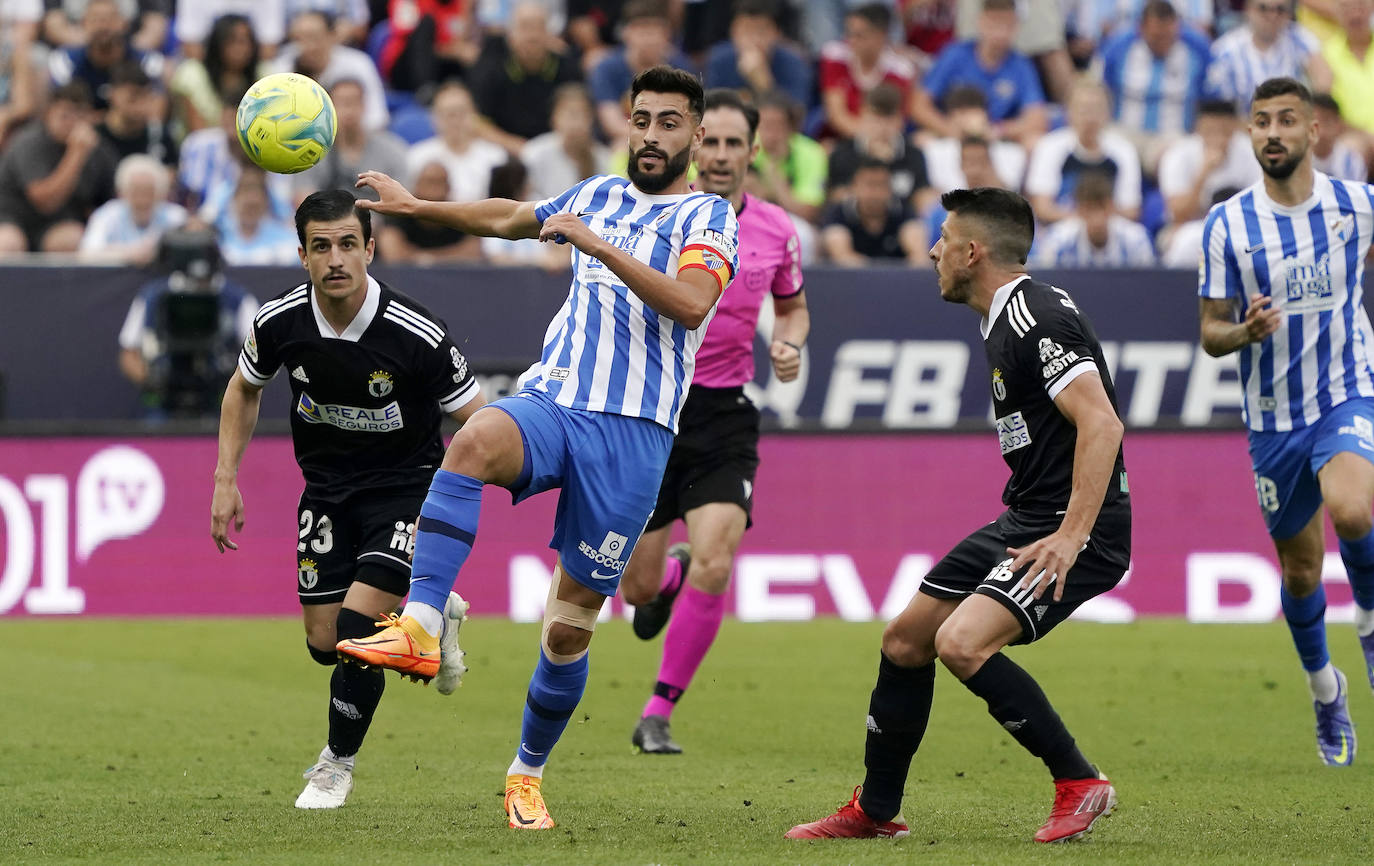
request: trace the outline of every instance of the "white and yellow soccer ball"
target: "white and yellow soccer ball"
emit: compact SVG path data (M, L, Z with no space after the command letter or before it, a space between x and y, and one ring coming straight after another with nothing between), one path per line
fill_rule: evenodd
M283 174L292 174L308 169L320 161L332 146L337 130L337 119L332 101L323 87L310 77L292 71L266 75L251 86L237 108L236 125L239 143L252 161L265 170Z

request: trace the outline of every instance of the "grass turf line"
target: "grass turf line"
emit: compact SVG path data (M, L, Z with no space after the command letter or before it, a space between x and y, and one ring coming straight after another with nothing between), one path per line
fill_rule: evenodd
M1035 846L1029 841L1053 799L1047 775L946 671L940 670L930 731L912 769L903 810L913 832L907 840L811 843L782 840L787 827L830 813L862 778L863 721L876 667L879 623L742 624L730 620L673 720L683 756L635 756L628 738L656 673L661 642L639 643L624 622L603 624L594 642L588 691L550 764L544 789L558 827L542 834L507 830L500 800L535 652L538 627L478 618L463 628L471 673L449 699L388 674L387 692L361 755L350 804L335 813L303 813L292 806L324 738L327 671L309 661L295 620L8 620L3 626L8 664L0 692L0 862L370 862L571 863L1175 863L1367 862L1374 831L1374 753L1345 770L1322 767L1316 755L1310 701L1284 626L1200 626L1165 620L1117 627L1070 623L1042 645L1011 653L1038 678L1088 755L1112 777L1122 804L1085 845ZM1374 706L1351 628L1331 627L1332 656L1350 677L1354 720L1373 732Z

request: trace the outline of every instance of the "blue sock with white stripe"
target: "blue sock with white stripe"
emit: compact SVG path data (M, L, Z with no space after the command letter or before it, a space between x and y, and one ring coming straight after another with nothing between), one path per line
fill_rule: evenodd
M424 604L442 613L458 572L471 551L478 525L483 483L474 478L442 470L436 472L421 510L416 532L408 603Z
M1346 570L1356 605L1366 611L1374 610L1374 530L1355 541L1339 540L1340 554Z
M549 660L541 648L539 660L530 681L523 717L520 746L517 753L517 760L530 767L539 768L545 764L552 749L559 739L583 694L589 671L588 655L584 653L574 662L558 666Z
M1301 598L1291 595L1286 585L1281 590L1281 601L1282 609L1304 669L1309 672L1315 672L1324 668L1329 662L1324 619L1326 608L1326 599L1324 588L1319 584L1314 592Z

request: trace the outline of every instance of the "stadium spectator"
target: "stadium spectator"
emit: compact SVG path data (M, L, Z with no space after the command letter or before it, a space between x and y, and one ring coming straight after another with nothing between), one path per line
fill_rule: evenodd
M530 139L521 150L521 162L527 169L531 200L541 200L554 197L587 177L606 172L610 157L610 150L596 138L595 110L589 91L580 83L572 82L560 86L553 95L552 104L551 131Z
M362 48L368 36L372 21L372 13L369 7L369 0L285 0L284 20L289 22L302 12L309 11L323 12L332 20L336 38L339 44Z
M1033 62L1012 48L1019 26L1014 0L985 0L978 22L976 39L951 43L941 53L924 79L924 89L916 89L914 117L917 123L934 136L949 137L957 134L940 106L951 91L959 85L971 85L982 91L987 99L988 117L993 122L992 137L1016 140L1029 149L1048 126L1044 95Z
M729 39L713 46L710 50L704 72L704 84L711 88L719 87L750 91L757 97L775 90L782 91L804 106L812 100L812 75L810 63L795 49L783 42L778 23L781 12L780 0L735 0L729 27Z
M1194 133L1175 142L1161 156L1159 167L1159 188L1164 197L1170 224L1178 224L1203 216L1216 191L1223 188L1245 188L1258 181L1261 173L1253 154L1248 135L1242 129L1230 101L1210 100L1201 104Z
M240 15L249 19L262 57L273 58L286 36L287 19L283 0L177 0L174 30L181 52L187 57L203 61L206 41L216 20L228 14Z
M570 266L570 252L566 245L540 243L537 239L526 238L512 239L492 236L480 238L480 250L482 258L492 264L502 266L539 266L550 272L565 271ZM525 165L520 159L512 159L492 170L490 197L519 201L534 200L529 184L529 175Z
M478 136L475 107L469 90L459 82L446 82L435 92L431 109L436 135L411 146L407 160L408 174L418 176L421 170L432 161L439 161L447 169L451 201L474 201L485 197L492 168L505 162L509 156L503 148Z
M848 267L862 267L883 262L894 263L904 262L913 268L929 267L925 232L908 200L893 193L891 172L887 163L869 158L857 166L848 195L828 206L822 221L821 239L827 258L835 264Z
M1137 26L1110 37L1101 46L1101 75L1111 94L1118 129L1134 141L1147 175L1153 175L1160 153L1172 140L1192 130L1197 105L1202 97L1211 50L1207 38L1196 30L1184 27L1171 0L1147 0Z
M474 261L481 257L479 239L448 226L409 217L389 216L379 235L379 250L385 260L392 262L406 262L424 266L455 261ZM415 194L434 201L450 201L453 195L449 173L442 161L434 160L420 166L412 184Z
M260 48L248 16L227 13L214 21L197 58L189 56L178 63L169 82L173 105L173 116L181 128L181 135L218 125L222 106L221 93L244 93L266 71L260 60Z
M1027 152L1018 142L990 139L992 125L987 113L985 95L977 87L962 85L950 90L945 99L945 117L955 135L939 138L925 137L922 149L925 156L927 173L936 192L941 193L954 189L988 185L994 185L1015 191L1021 188L1027 161ZM996 184L977 184L968 181L962 170L963 142L971 137L983 141L996 171Z
M1073 83L1074 66L1066 48L1066 0L1015 0L1014 5L1018 22L1010 47L1018 54L1032 60L1039 68L1045 90L1052 101L1063 104ZM981 17L987 6L985 0L957 0L956 34L959 39L973 39L981 33L983 25Z
M1313 99L1315 114L1318 121L1318 138L1312 146L1313 164L1316 170L1333 177L1364 183L1368 180L1366 160L1358 147L1353 144L1339 104L1330 94L1314 94ZM1373 90L1366 93L1374 94Z
M693 62L693 69L703 70L710 49L730 38L730 27L738 0L678 0L673 7L674 21L678 44ZM780 5L775 24L782 24L782 8Z
M307 11L296 16L290 23L290 42L271 65L272 71L293 71L312 77L327 89L339 80L350 79L360 82L364 90L364 125L370 130L386 129L390 119L384 88L376 67L370 57L360 50L339 44L329 17L321 12Z
M110 144L120 159L135 154L147 154L167 165L175 166L178 159L178 149L163 113L168 105L153 88L153 83L139 64L131 60L126 60L111 70L109 90L109 107L97 128L104 140Z
M217 125L192 132L183 139L180 150L177 178L178 196L182 203L194 210L205 201L210 191L226 179L231 183L236 177L240 162L235 154L242 151L237 141L236 122L236 106L242 94L229 91L222 96Z
M128 59L138 62L152 79L161 80L167 64L163 55L155 51L144 51L131 46L128 34L128 22L115 0L89 0L81 20L84 43L55 50L49 55L49 72L53 84L59 87L77 80L84 83L91 94L94 108L103 112L108 106L110 80L113 69Z
M1369 0L1340 0L1339 9L1342 32L1325 43L1322 50L1332 74L1329 92L1342 107L1344 120L1352 126L1369 134L1374 134L1374 65L1374 57L1371 53L1371 18L1374 14L1374 4ZM1314 82L1316 91L1327 90Z
M867 92L854 137L841 140L830 154L828 168L828 198L833 200L839 197L853 180L858 166L866 160L876 160L888 166L893 193L909 202L917 212L926 212L933 203L934 193L930 186L924 157L920 149L909 143L903 133L905 121L901 108L902 93L895 87L883 82Z
M19 0L0 5L0 148L4 144L10 132L30 120L46 96L46 73L42 72L45 47L36 42L43 9L41 0Z
M1149 234L1144 226L1115 212L1113 201L1113 177L1097 171L1086 171L1079 174L1074 193L1074 214L1053 224L1037 243L1033 257L1038 267L1047 268L1146 268L1155 265L1154 249Z
M1108 126L1110 119L1109 96L1100 83L1085 78L1079 80L1071 91L1066 109L1068 125L1044 136L1031 153L1025 187L1039 221L1053 223L1072 215L1073 192L1079 173L1096 168L1113 178L1115 187L1114 200L1117 212L1132 219L1139 215L1142 195L1142 180L1140 164L1135 148L1128 139Z
M140 267L149 264L155 257L162 234L187 222L187 214L184 208L169 201L170 175L168 168L155 158L144 153L124 157L117 167L114 180L116 197L96 208L87 221L78 249L81 258Z
M463 0L391 0L388 9L389 36L382 50L379 65L383 75L393 88L407 92L424 91L439 82L460 78L476 60L480 51L480 33L475 16L476 3Z
M292 176L295 195L300 199L317 190L353 188L359 172L370 169L392 174L405 175L409 147L401 138L386 130L369 131L364 124L364 92L361 83L350 79L340 79L329 90L336 111L337 131L333 146L316 166ZM371 196L373 191L365 188L359 191L359 196Z
M762 96L758 103L759 116L758 135L759 151L754 162L752 176L745 181L746 191L777 205L810 223L815 223L824 202L828 167L826 154L822 145L800 132L802 106L783 94L772 93Z
M119 368L126 378L140 388L140 398L147 420L164 420L169 417L199 417L214 412L259 308L256 298L223 274L220 250L211 231L176 228L163 235L155 253L164 274L144 284L134 298L119 333ZM207 301L212 316L205 317Z
M673 30L668 4L663 0L627 0L622 11L620 36L623 48L609 52L588 74L588 84L597 105L598 118L606 140L620 141L627 132L627 112L623 101L635 76L646 69L662 64L685 69L691 69L690 61L672 43Z
M1202 245L1206 220L1204 216L1178 224L1166 227L1158 234L1159 264L1164 268L1196 270L1202 260ZM1227 200L1241 191L1234 187L1223 187L1213 194L1210 205L1214 206Z
M1067 31L1086 41L1090 53L1093 46L1104 44L1113 37L1130 30L1138 24L1152 0L1078 0L1068 5ZM1167 0L1185 30L1192 30L1204 36L1212 34L1215 17L1214 0ZM1223 8L1232 5L1232 0L1224 0Z
M911 109L912 94L920 89L916 86L917 68L890 44L889 37L893 21L891 8L883 3L869 3L847 10L844 23L845 39L827 44L821 50L818 67L819 87L825 121L822 137L852 138L857 132L864 95L878 84L886 82L896 87L901 94L902 114L907 114Z
M567 18L566 36L573 51L579 56L583 70L588 74L610 51L617 41L616 27L620 21L624 0L566 0L564 5Z
M139 51L161 52L167 43L172 5L171 0L118 0L119 10L124 19L132 24L131 44ZM79 46L85 39L80 23L91 0L43 0L46 11L42 20L42 35L48 44L59 47Z
M480 116L479 127L483 136L516 154L528 140L549 131L554 93L560 85L580 79L580 72L575 61L563 51L555 49L545 6L537 0L524 0L513 7L502 39L491 40L474 67L468 78Z
M897 0L897 8L906 45L911 50L915 52L918 63L923 68L928 68L938 54L954 39L957 14L957 0Z
M996 166L994 154L998 145L1006 142L991 142L980 135L969 134L956 143L958 150L957 170L961 179L961 186L954 187L972 189L981 187L1012 188L1005 181ZM938 199L930 210L925 221L928 238L938 239L947 213Z
M78 248L86 219L92 210L112 198L117 158L89 120L91 99L83 83L73 82L55 90L41 116L15 134L0 158L0 255L23 252L73 252Z
M1212 95L1231 101L1240 115L1248 114L1251 95L1258 84L1270 78L1289 77L1307 81L1318 91L1329 92L1331 88L1331 69L1322 56L1319 44L1312 34L1292 20L1291 0L1245 0L1245 25L1233 29L1218 38L1212 46L1213 58L1207 73L1207 88Z
M269 189L266 173L253 166L246 166L240 171L227 209L214 221L225 262L232 266L261 265L289 265L298 263L298 241L293 224L280 215L282 208L279 198L275 201Z

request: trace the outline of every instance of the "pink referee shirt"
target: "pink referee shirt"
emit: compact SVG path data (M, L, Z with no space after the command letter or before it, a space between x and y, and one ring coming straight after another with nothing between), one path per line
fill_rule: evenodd
M755 378L753 339L765 294L779 299L794 296L802 290L799 241L790 218L782 208L746 194L737 216L739 224L738 246L739 272L724 293L697 354L693 384L716 388L737 387Z

